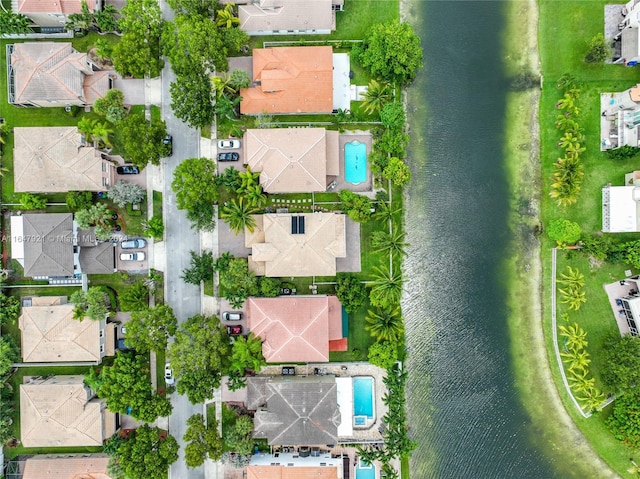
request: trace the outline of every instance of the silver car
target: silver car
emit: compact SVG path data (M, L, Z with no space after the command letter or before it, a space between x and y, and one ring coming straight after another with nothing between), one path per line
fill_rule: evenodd
M135 239L130 239L122 242L121 244L121 248L124 249L140 249L145 247L147 243L145 239L139 238L133 238Z
M120 256L120 260L123 261L141 261L145 260L145 253L143 252L134 252L132 253L121 253Z

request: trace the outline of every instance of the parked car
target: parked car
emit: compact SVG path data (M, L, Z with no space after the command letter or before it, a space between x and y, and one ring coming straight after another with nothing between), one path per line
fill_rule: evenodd
M117 341L116 348L117 350L124 351L130 351L134 349L132 348L131 348L125 344L125 339L118 339Z
M173 150L172 139L172 135L168 135L163 138L163 143L166 147L166 156L168 157L172 156Z
M126 327L127 326L123 325L121 327L121 332L122 336L126 336Z
M175 379L173 376L171 367L170 363L166 363L164 369L164 376L166 385L170 386L175 384Z
M241 325L230 325L226 326L227 335L228 334L232 336L237 335L241 335L243 331L243 329Z
M143 261L145 258L145 253L143 252L133 252L131 253L121 253L120 256L120 260L123 261Z
M147 243L145 239L139 238L133 238L135 239L130 239L122 242L121 244L121 248L124 249L140 249L145 247Z
M217 156L218 161L223 161L221 162L228 161L238 161L239 159L239 154L235 152L228 152L226 153L219 153Z
M226 321L237 321L242 320L243 316L242 312L227 311L222 313L222 319Z
M239 140L231 140L227 139L229 140L219 140L218 143L218 148L221 149L239 149L241 144Z
M139 171L140 172L138 167L134 165L124 165L116 168L118 174L123 175L130 175L139 174Z

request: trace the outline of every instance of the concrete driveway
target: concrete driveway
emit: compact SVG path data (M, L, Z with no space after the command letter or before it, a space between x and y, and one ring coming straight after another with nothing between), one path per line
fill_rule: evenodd
M148 263L148 244L144 248L138 249L122 249L119 242L116 249L116 266L117 270L121 271L138 272L145 272L149 270ZM142 261L125 261L120 258L121 253L132 253L135 252L143 252L146 258Z
M245 247L245 237L244 233L237 234L231 230L228 224L219 218L217 225L218 235L218 250L221 254L225 252L230 252L235 257L241 257L246 258L251 253L251 249Z

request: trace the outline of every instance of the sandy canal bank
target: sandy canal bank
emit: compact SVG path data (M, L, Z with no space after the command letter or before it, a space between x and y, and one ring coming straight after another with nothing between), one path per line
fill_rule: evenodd
M535 426L536 436L530 439L542 446L546 454L553 458L560 477L618 477L597 454L566 411L552 377L545 339L552 332L543 330L543 296L550 293L542 290L544 274L550 274L550 268L541 262L540 243L533 233L541 223L540 212L541 186L539 104L541 90L537 89L511 93L508 98L505 144L506 167L511 191L510 208L510 223L513 235L511 255L505 262L505 279L509 294L509 323L514 373L523 403ZM538 6L536 0L508 1L506 13L507 27L504 33L505 67L510 77L528 71L541 74L544 82L544 73L541 69L538 51Z

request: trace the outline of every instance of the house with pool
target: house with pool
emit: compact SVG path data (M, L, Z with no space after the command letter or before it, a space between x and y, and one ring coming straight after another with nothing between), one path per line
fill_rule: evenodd
M372 146L372 137L370 132L361 131L341 133L323 128L272 128L270 129L248 129L243 140L244 164L254 172L260 172L260 182L264 191L271 194L286 193L303 193L333 191L347 189L357 192L370 192L374 188L368 161Z

